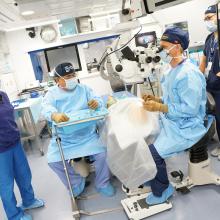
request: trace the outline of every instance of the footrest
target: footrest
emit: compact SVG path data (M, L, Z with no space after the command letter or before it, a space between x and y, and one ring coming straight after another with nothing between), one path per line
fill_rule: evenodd
M144 194L137 196L133 196L129 198L127 198L121 201L121 203L129 219L136 220L146 219L146 218L164 211L169 210L172 208L172 205L170 201L161 204L149 206L146 202L146 197L150 194Z

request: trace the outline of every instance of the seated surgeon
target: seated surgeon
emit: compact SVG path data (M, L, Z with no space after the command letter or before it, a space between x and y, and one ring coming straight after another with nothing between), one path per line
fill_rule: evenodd
M91 109L95 110L103 105L102 100L98 97L94 95L92 90L86 86L78 83L74 69L71 63L62 63L57 66L54 71L54 78L57 84L49 90L43 100L43 114L48 121L53 121L57 123L69 121L68 115L77 111L85 109ZM68 133L59 132L61 139L63 149L65 158L67 160L84 156L93 156L96 174L95 185L98 192L105 196L114 196L115 190L110 182L110 172L106 162L106 148L98 141L99 137L96 131L96 125L88 125L87 127ZM53 136L48 149L47 157L50 168L55 172L66 187L68 188L68 184L56 141L56 137ZM66 164L69 174L74 196L78 196L83 192L85 185L85 178L75 172L68 162L66 160Z
M14 110L6 94L0 90L0 116L1 120L0 125L0 197L2 201L4 209L6 213L8 220L31 220L32 216L24 212L25 210L30 209L38 208L44 206L44 201L40 199L36 199L33 188L31 182L32 177L30 168L28 162L21 144L19 132L15 121L14 114ZM14 181L15 181L19 189L22 200L22 205L17 208L17 201L15 197L14 190Z
M157 167L157 173L154 179L150 182L152 193L146 198L146 202L151 205L163 203L170 197L172 196L174 189L171 184L169 184L165 161L164 159L175 153L180 152L191 147L200 140L207 130L204 125L205 112L206 106L206 83L205 78L198 68L183 56L183 51L187 49L189 44L189 38L188 33L176 27L166 30L162 36L160 44L163 50L159 53L163 61L170 64L171 68L168 73L164 75L161 83L163 96L160 98L149 95L143 96L144 101L144 108L148 111L157 111L161 112L160 117L160 125L161 129L160 133L152 145L149 146L151 152Z

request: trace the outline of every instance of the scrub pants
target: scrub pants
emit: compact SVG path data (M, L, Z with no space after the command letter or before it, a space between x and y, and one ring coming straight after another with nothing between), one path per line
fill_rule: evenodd
M28 206L33 203L35 199L33 189L31 183L31 172L29 167L28 162L22 147L20 141L18 143L7 151L0 154L0 195L8 220L20 220L24 213L20 208L16 207L17 203L14 193L14 180L15 180L19 189L22 199L23 205Z
M152 192L155 196L160 197L162 196L163 191L167 189L169 185L169 183L166 166L165 160L159 155L154 145L152 143L149 147L151 153L156 165L157 169L157 173L154 179L150 181L150 184Z
M215 116L216 122L216 128L219 140L220 142L220 92L218 93L212 93L214 92L211 93L215 101L216 105L216 112Z
M95 171L96 175L95 180L95 184L96 188L101 188L106 187L109 182L110 178L111 175L108 167L106 161L106 152L102 153L101 153L93 155L92 156L94 160ZM65 186L69 189L68 184L63 165L62 161L58 162L56 162L50 163L48 164L52 170L56 173ZM71 167L69 163L66 160L66 164L70 179L70 182L72 186L72 188L74 187L78 187L82 181L84 177L81 176L74 171L73 167Z

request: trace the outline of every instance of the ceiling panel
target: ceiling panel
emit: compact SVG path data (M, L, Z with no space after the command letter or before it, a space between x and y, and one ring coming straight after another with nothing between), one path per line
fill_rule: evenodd
M0 16L0 24L5 23L5 19L8 26L15 26L15 22L22 23L20 22L26 20L29 24L31 20L42 19L50 18L55 16L58 19L72 16L75 17L85 16L93 13L116 10L120 10L122 2L122 0L4 0L0 0L0 12L4 11L3 17ZM28 10L32 10L36 12L32 15L26 16L22 16L21 13L22 11L26 11ZM8 11L1 10L4 4L4 8L8 7ZM8 19L4 18L4 15L8 16L11 19ZM15 6L14 3L16 1L19 6Z

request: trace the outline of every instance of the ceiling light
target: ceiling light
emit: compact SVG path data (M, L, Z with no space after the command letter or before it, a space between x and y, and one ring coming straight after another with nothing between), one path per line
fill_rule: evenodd
M29 11L25 11L21 13L24 17L25 16L33 15L35 12L31 10L27 10Z

